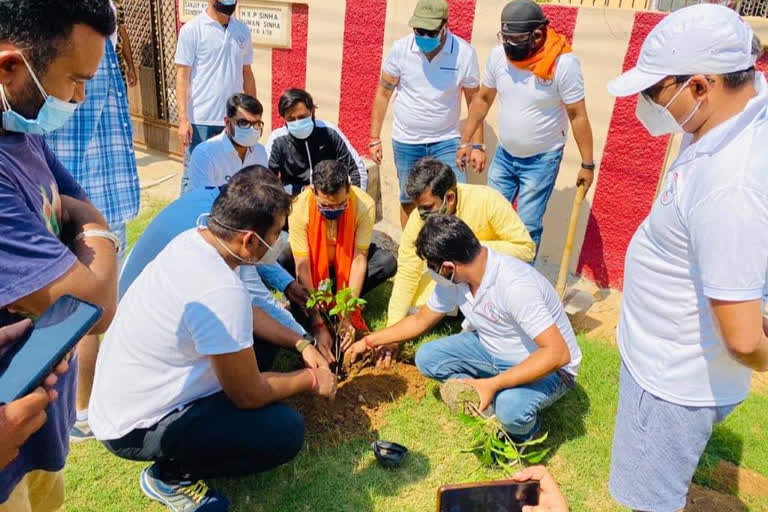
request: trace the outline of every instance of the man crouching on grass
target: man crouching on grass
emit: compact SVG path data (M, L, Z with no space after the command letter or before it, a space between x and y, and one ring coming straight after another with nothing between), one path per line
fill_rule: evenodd
M416 239L416 250L437 285L427 304L416 313L388 328L369 335L350 347L353 360L370 349L415 338L434 326L449 312L458 306L475 331L461 333L424 344L416 353L416 363L421 373L442 382L457 378L477 391L480 399L479 411L494 414L515 442L523 442L535 436L541 425L539 411L554 403L572 387L579 368L581 353L571 326L552 285L531 266L513 257L504 255L482 246L469 227L456 216L436 215L427 220Z

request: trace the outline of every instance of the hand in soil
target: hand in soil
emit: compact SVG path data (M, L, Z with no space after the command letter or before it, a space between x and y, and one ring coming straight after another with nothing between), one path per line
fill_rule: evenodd
M498 390L492 379L458 379L463 383L472 386L477 392L480 398L480 403L478 407L478 411L484 411L492 404Z
M325 397L332 401L335 399L337 388L337 378L328 368L320 368L316 370L316 374L318 385L316 391L318 395Z
M301 354L304 362L307 367L312 368L322 368L329 369L329 363L321 353L315 347L310 345L311 346L307 346Z
M328 363L333 363L337 360L333 354L332 346L333 348L333 341L329 332L325 327L316 333L317 344L317 348Z
M561 492L553 479L546 469L542 466L531 466L513 476L512 479L518 482L524 482L532 480L538 480L540 484L539 506L527 506L523 507L523 512L568 512L568 506Z
M393 360L396 360L397 354L399 349L399 345L395 343L396 344L386 345L380 348L377 353L376 362L376 368L391 368Z
M348 360L350 365L354 363L366 353L369 349L369 348L363 339L352 344L345 352L345 361Z
M351 325L351 321L349 317L345 317L340 323L337 331L341 341L341 351L344 352L355 342L355 328Z

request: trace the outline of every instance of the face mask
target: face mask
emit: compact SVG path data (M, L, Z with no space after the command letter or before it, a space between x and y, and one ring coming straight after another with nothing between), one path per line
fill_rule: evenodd
M217 241L231 256L244 264L250 265L261 264L270 264L275 262L285 247L285 244L280 245L276 243L281 241L279 236L273 247L266 243L256 232L249 230L238 229L230 227L206 213L198 217L197 224L198 228L202 227L207 229L207 224L203 225L202 219L206 217L214 222L227 229L234 231L246 233L253 233L261 243L265 245L268 249L266 253L259 260L255 261L251 259L247 260L235 254L231 250L221 239L214 235ZM268 256L274 259L268 263L266 261Z
M503 48L508 59L512 61L521 61L526 59L532 55L533 51L533 37L531 36L525 43L517 43L503 42Z
M287 128L290 134L298 139L303 140L308 138L311 134L314 129L314 121L311 116L306 118L293 121L287 123Z
M422 220L425 221L432 215L442 215L446 214L448 210L448 206L446 204L446 200L447 196L445 196L441 205L437 211L431 210L419 210L419 215Z
M276 263L279 257L284 251L289 244L289 240L288 233L281 231L276 241L270 246L268 252L259 260L258 264L269 265Z
M335 220L339 218L346 210L348 205L346 204L340 208L330 209L324 209L318 208L319 212L322 214L325 219L330 220Z
M237 0L217 0L214 5L214 9L220 13L229 16L233 14L236 8Z
M257 144L262 134L262 130L252 127L244 128L234 125L234 128L232 138L238 145L245 147L251 147Z
M45 101L34 120L29 120L12 110L4 86L0 85L0 97L4 111L2 116L4 129L13 132L40 135L45 135L60 128L70 119L78 105L77 103L65 102L46 93L24 56L19 52L33 80Z
M420 51L424 53L430 53L436 50L440 44L441 40L442 31L435 37L423 36L415 33L415 40L416 44Z
M439 273L429 268L426 268L431 278L436 282L437 286L455 286L454 280L455 274L455 269L450 279L445 277ZM443 267L441 264L440 271Z
M681 133L685 131L684 127L696 113L700 106L701 102L699 101L687 117L680 124L669 111L668 108L687 86L691 79L688 79L683 85L674 95L666 105L662 106L649 99L642 93L638 95L636 111L636 116L652 136L659 136L672 133Z

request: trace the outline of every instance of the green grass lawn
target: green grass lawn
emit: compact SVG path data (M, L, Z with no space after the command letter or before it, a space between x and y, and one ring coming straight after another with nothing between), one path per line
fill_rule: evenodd
M296 460L276 470L246 478L221 480L213 483L228 494L236 511L434 511L436 490L441 484L504 478L503 472L480 467L475 456L458 451L469 442L467 429L435 396L433 391L419 401L405 395L397 398L385 417L386 423L375 435L380 438L404 443L411 450L406 463L395 471L377 467L367 439L355 436L331 444L313 432L308 432L305 448ZM608 342L580 337L583 360L577 388L544 413L544 427L550 434L546 445L553 449L545 462L561 485L573 511L591 512L621 510L611 499L607 489L611 443L616 406L619 363L618 353ZM73 446L66 471L67 503L65 511L160 511L164 508L146 499L138 488L139 471L147 464L124 461L113 456L96 441ZM753 393L725 422L717 427L694 480L703 485L712 485L710 471L721 459L732 462L768 476L768 424L765 420L768 397ZM390 286L384 285L367 296L369 304L366 314L372 329L383 325ZM129 239L134 239L161 206L152 204L129 229ZM768 499L739 496L751 511L768 510ZM426 340L454 331L458 327L455 321L441 324ZM414 352L412 346L405 350L406 357Z

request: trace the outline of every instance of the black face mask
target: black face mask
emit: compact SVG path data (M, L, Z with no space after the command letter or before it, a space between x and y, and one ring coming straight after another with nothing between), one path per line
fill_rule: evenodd
M220 13L229 16L231 16L234 12L236 10L237 4L229 5L222 4L219 0L215 0L214 9Z
M533 40L532 36L525 42L516 44L508 42L503 42L503 47L507 58L513 61L521 61L526 59L534 53Z

